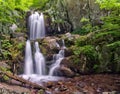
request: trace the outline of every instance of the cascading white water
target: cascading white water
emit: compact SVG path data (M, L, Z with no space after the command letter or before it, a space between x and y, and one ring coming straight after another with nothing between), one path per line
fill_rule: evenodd
M29 75L29 74L33 74L33 66L32 53L31 47L30 40L27 40L26 42L25 55L25 61L24 70L24 74Z
M44 16L42 12L40 16L41 27L41 31L42 31L40 35L41 35L40 38L44 38L45 36L45 29ZM39 39L39 36L38 37Z
M52 66L50 70L49 75L52 76L54 75L54 71L57 70L55 69L60 67L60 64L63 58L60 58L57 60L56 61Z
M41 82L56 81L60 80L64 79L64 78L57 76L53 76L56 75L56 69L60 67L60 62L61 64L62 59L64 59L64 42L62 47L61 48L61 49L58 54L54 55L53 58L55 63L53 64L52 65L50 69L50 71L48 75L44 75L46 74L46 68L45 61L44 57L40 51L38 42L35 42L35 51L34 58L35 64L33 68L33 65L32 54L30 40L27 40L26 44L25 55L25 61L24 74L19 76L21 77L32 82L34 82L41 85L43 83ZM59 44L55 45L60 48L60 45ZM35 72L32 71L35 70Z
M45 75L46 71L45 62L44 56L43 55L40 51L38 42L35 42L35 47L36 51L34 56L35 62L35 64L36 74L41 75Z
M22 75L20 76L27 80L29 79L31 81L35 82L44 81L42 80L47 81L49 80L54 81L60 79L60 77L54 76L54 71L55 73L56 69L60 67L60 64L62 60L64 57L64 49L66 48L65 45L64 40L62 40L62 47L57 43L56 42L56 47L61 48L61 49L58 54L54 55L54 59L55 63L54 64L53 63L51 67L48 75L46 75L46 67L45 60L43 55L40 51L38 42L35 42L35 53L33 53L34 55L34 65L33 62L32 54L31 45L30 40L31 40L34 40L39 39L45 37L45 30L44 21L44 17L42 13L41 12L40 16L38 12L36 12L32 14L29 18L29 26L30 34L29 38L31 39L29 40L28 39L26 43L25 54L25 62L24 71L24 75Z
M36 12L32 14L29 18L29 24L30 36L30 40L34 40L42 38L46 37L45 36L45 29L44 20L44 16L42 12L40 16L38 12Z
M61 49L58 54L57 54L52 58L55 59L55 63L51 66L49 73L49 75L53 76L54 75L54 71L57 70L55 69L60 67L61 60L62 61L64 58L64 49Z
M62 49L66 49L65 43L63 38L62 40Z

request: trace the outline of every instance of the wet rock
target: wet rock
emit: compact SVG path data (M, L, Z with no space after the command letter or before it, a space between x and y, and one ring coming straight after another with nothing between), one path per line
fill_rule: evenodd
M57 43L58 38L54 37L47 37L45 38L44 38L43 42L47 44L47 47L48 45L50 49L52 49L56 47L57 48L59 48L59 45Z
M54 83L50 81L46 83L46 87L48 88L52 88L52 87Z
M11 38L16 38L21 37L25 37L25 34L23 33L18 32L14 32L12 33L11 34Z
M62 85L64 83L60 81L59 80L58 85Z
M17 92L19 91L14 91L4 88L0 88L0 94L29 94L24 92L24 93Z
M69 57L65 58L61 61L61 63L60 64L65 66L66 67L70 68L71 64L73 64L69 61Z
M83 92L75 91L77 92L73 92L73 94L85 94Z
M69 39L67 40L72 40L73 38L72 34L68 32L68 33L65 34L65 37Z
M44 89L43 91L42 89L37 92L39 94L44 94Z
M62 32L67 31L72 31L70 30L75 29L77 30L82 26L86 25L86 23L81 21L82 19L83 18L88 19L92 21L92 25L97 25L95 24L99 25L103 24L102 22L98 20L96 22L95 20L100 18L101 15L106 15L107 13L107 11L103 12L105 11L101 11L98 5L98 4L95 3L95 0L90 0L89 2L86 0L65 0L64 2L57 0L55 1L53 0L50 6L51 7L53 7L54 4L54 8L51 9L54 9L49 11L54 11L57 15L56 14L55 19L53 15L55 14L53 12L52 16L54 18L52 18L54 22L55 22L54 20L55 20L57 16L57 20L58 19L62 20L62 24L64 22L65 25L62 25L61 27L61 22L58 22L52 26L55 26L53 27L55 32L64 31ZM65 24L68 23L68 25ZM60 29L57 28L59 27ZM77 9L77 13L76 11ZM50 20L49 22L51 22Z
M78 81L77 86L81 87L79 88L84 88L86 84L84 82L80 82L80 84Z
M102 90L99 86L96 91L99 93L103 91Z
M120 94L115 91L113 91L111 92L102 92L102 94Z
M75 75L73 71L70 69L66 67L62 66L61 65L60 70L65 77L73 77Z
M83 92L90 94L95 94L95 90L91 87L90 86L86 86L83 88Z
M73 51L70 49L65 49L65 57L67 57L73 55Z
M46 61L50 61L53 60L53 54L48 54L46 57Z
M60 91L65 91L69 88L67 87L63 85L62 85L57 89Z
M46 92L42 94L54 94L50 91L44 91Z

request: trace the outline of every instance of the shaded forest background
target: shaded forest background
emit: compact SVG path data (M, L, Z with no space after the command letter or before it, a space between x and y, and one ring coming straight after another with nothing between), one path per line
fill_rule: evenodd
M8 71L12 70L12 68L13 62L18 68L21 61L22 63L24 59L23 55L24 53L25 41L27 37L26 20L26 15L28 11L37 11L45 13L46 28L48 35L55 34L53 35L69 32L72 34L76 34L80 36L74 39L69 39L65 37L64 37L67 48L71 51L69 57L66 57L70 65L68 67L75 72L80 73L99 73L106 72L119 73L120 71L120 16L120 1L118 0L73 0L75 1L69 0L0 0L0 60L3 61L7 62L7 64L11 66L11 67L7 68L3 68L3 67L0 68L1 70ZM11 27L14 23L17 27L16 31L15 29ZM45 56L47 51L43 50L43 53ZM58 27L60 27L60 30L58 30ZM76 70L73 69L76 67Z

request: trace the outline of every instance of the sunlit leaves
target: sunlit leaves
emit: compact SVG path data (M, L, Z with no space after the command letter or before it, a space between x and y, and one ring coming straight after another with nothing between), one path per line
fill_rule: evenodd
M116 8L120 8L120 0L96 0L97 3L99 3L101 8L104 9L102 8L109 9Z

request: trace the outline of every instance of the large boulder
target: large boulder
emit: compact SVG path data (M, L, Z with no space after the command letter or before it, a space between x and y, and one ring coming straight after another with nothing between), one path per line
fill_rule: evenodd
M47 44L48 45L50 49L57 47L59 47L57 43L58 38L56 37L47 37L45 38L44 38L43 42Z
M68 68L74 72L76 73L74 74L88 74L93 72L95 70L93 69L94 63L93 65L94 61L89 61L87 57L84 55L79 56L81 57L71 56L70 56L62 60L61 65L62 66L63 65Z
M63 65L57 68L56 69L53 74L56 76L60 76L69 77L74 77L75 75L75 74L70 68L66 67Z
M75 74L70 68L63 66L61 66L60 69L61 73L62 71L63 76L67 77L71 77L75 76Z

